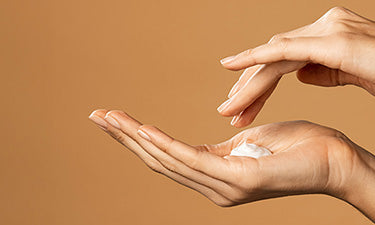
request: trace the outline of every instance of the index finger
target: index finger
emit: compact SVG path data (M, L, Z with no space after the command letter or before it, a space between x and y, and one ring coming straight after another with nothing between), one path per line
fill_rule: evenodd
M281 76L285 74L293 71L299 69L305 65L305 63L301 62L280 61L262 66L247 82L242 89L238 91L235 95L221 105L218 109L219 113L224 116L233 116L237 115L248 107L253 103L260 97L270 89L272 89L281 77Z
M337 51L327 47L333 46L327 40L321 37L295 37L293 38L281 38L277 41L259 46L253 49L249 49L234 56L228 57L220 62L227 68L233 70L238 70L259 64L266 64L285 60L290 61L308 61L325 65L334 68L339 66L339 60L337 56ZM334 56L336 57L329 57Z

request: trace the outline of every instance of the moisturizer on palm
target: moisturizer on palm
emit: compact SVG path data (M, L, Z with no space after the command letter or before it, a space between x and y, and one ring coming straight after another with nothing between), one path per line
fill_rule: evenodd
M244 156L248 157L257 158L265 156L272 155L271 151L263 147L257 146L258 145L251 143L247 143L245 142L233 149L232 150L230 154L230 156Z

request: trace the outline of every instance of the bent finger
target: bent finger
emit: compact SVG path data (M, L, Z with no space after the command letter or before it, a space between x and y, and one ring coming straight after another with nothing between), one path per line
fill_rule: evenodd
M224 60L223 63L227 69L238 70L260 64L267 64L280 61L305 61L323 64L329 67L334 68L339 67L341 61L340 57L337 57L337 49L332 47L334 43L332 39L321 37L305 37L281 38L276 41L259 46L253 49L249 49L228 60Z
M263 107L268 98L269 98L275 89L279 81L279 79L269 90L260 97L252 104L248 107L239 115L234 117L231 123L231 125L236 126L234 127L240 128L248 125L252 123Z
M245 110L249 106L254 102L268 90L279 80L281 76L285 74L299 69L307 63L302 62L298 62L280 61L281 62L273 63L268 65L264 65L249 79L245 85L241 90L231 98L222 104L218 109L221 115L226 116L234 116Z

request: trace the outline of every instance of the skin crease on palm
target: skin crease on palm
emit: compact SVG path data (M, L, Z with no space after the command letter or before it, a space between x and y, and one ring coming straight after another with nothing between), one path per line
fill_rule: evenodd
M153 126L143 125L122 111L115 110L97 109L88 117L103 130L138 156L151 169L168 177L177 182L201 193L217 205L225 207L237 205L264 199L301 194L326 194L344 200L358 209L371 220L375 222L375 156L354 143L339 131L306 121L292 121L268 124L247 129L224 142L214 145L191 146L175 139ZM297 70L299 79L304 82L324 86L353 84L364 88L372 94L375 94L375 70L371 68L371 63L375 58L375 44L370 45L371 35L375 35L375 28L372 22L342 8L334 8L313 24L275 37L267 44L250 51L246 51L233 58L224 60L223 64L226 68L235 70L246 69L229 95L231 99L229 106L221 107L221 113L226 116L240 115L233 124L238 127L251 123L276 86L282 75ZM272 151L272 155L259 158L228 156L231 150L245 140L266 148ZM345 46L348 37L354 37L338 29L351 28L359 40L353 40L353 45L349 48ZM332 38L339 38L339 41L332 42ZM345 23L355 24L356 26L343 25ZM335 20L346 17L339 23ZM323 47L328 44L334 49ZM304 55L310 52L318 55ZM340 55L334 57L338 50ZM340 39L339 34L346 37ZM292 44L295 38L297 44ZM372 51L366 50L372 46ZM302 49L303 53L299 52L298 48ZM290 47L291 53L286 52ZM305 46L312 46L310 50Z

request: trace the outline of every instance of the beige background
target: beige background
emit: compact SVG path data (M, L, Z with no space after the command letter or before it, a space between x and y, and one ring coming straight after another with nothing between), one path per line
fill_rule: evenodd
M219 142L240 131L229 126L229 119L219 116L216 109L240 74L224 70L218 62L220 58L265 42L275 33L287 31L312 22L333 6L343 5L369 18L375 19L375 4L374 0L358 1L297 0L275 1L204 1L200 0L180 1L146 1L132 0L102 1L84 0L2 1L0 5L1 142L0 161L0 224L60 224L213 224L217 225L240 224L372 224L348 204L326 196L302 196L268 200L237 207L224 209L215 206L201 195L152 172L137 158L86 119L94 108L123 109L147 124L155 124L171 134L191 144ZM279 121L305 119L339 129L365 148L373 152L375 145L372 128L374 124L375 98L356 87L322 88L305 85L298 82L293 74L285 77L252 126Z

